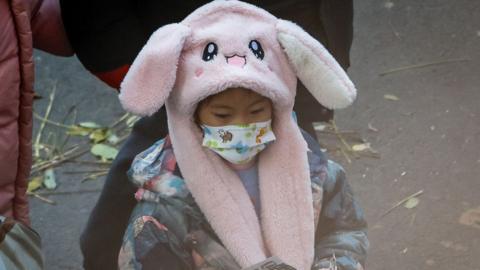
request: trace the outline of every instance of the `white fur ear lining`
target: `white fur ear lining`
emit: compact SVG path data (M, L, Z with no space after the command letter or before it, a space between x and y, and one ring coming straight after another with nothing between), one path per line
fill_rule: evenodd
M318 101L327 108L334 109L340 109L348 106L356 99L356 90L353 84L345 73L334 59L321 44L299 27L289 22L284 21L283 27L289 28L288 31L279 31L277 37L284 50L295 70L299 79Z

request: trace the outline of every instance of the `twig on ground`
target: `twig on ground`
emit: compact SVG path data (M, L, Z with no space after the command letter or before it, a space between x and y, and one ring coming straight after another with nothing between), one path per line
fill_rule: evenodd
M72 153L76 150L78 149L78 145L76 145L74 146L68 150L64 152L63 153L56 156L52 157L48 160L46 160L36 163L32 166L32 170L34 170L45 165L46 164L48 164L52 162L52 160L56 159L63 156L66 156Z
M92 180L97 178L108 174L108 171L103 171L105 172L94 173L87 176L81 180L82 183L88 181L88 180Z
M46 198L39 194L34 192L27 192L27 195L29 195L33 196L42 201L49 204L56 205L56 202L47 198Z
M66 162L76 163L88 165L111 165L112 163L113 162L96 161L88 161L78 160L72 159L74 160L67 160Z
M351 159L349 155L346 153L352 153L355 158L359 158L358 157L351 147L346 141L339 131L339 130L334 120L331 120L331 124L334 130L335 134L339 139L343 145L346 149L344 150L341 146L340 148L343 154L346 158L349 164L350 162L351 164Z
M388 214L398 207L405 203L406 201L410 200L410 199L421 195L425 191L421 190L409 196L398 202L392 207L380 216L382 217L386 216Z
M348 144L339 131L334 120L333 121L332 119L331 124L334 130L335 135L339 138L343 145L345 146L346 150L350 152L353 151L351 146Z
M349 164L351 163L351 160L349 156L344 150L344 149L340 147L340 150L341 152L344 156Z
M111 125L107 128L112 129L118 125L126 119L127 119L130 114L129 113L125 113L124 115L117 120Z
M104 168L105 169L91 170L86 170L76 171L72 171L62 172L65 174L83 174L87 173L91 174L95 173L108 172L108 169Z
M379 132L380 131L376 128L370 123L368 123L368 129L371 131L375 132Z
M470 61L470 59L465 58L461 58L459 59L454 59L439 61L432 62L420 64L412 65L388 70L379 74L379 76L383 76L398 72L404 71L406 70L422 68L431 66L444 64L448 63L457 62Z
M48 120L55 96L56 90L56 85L57 83L55 82L52 90L49 96L49 103L46 110L45 115L42 120L41 123L38 133L35 140L34 147L34 157L40 157L40 149L39 149L41 137L47 120Z
M97 193L102 191L102 189L84 189L86 190L70 191L60 191L62 192L54 191L49 191L40 193L37 195L46 196L67 195L78 194L93 193Z
M60 127L65 128L70 128L70 126L59 123L45 118L46 117L43 117L37 113L35 112L33 112L33 116L37 119L41 121L43 123L45 123Z
M35 167L31 172L33 174L35 173L51 167L56 166L69 160L77 158L86 153L90 150L88 149L84 149L69 156L65 156L64 154L55 156L55 157L39 166Z
M66 134L64 141L59 148L62 153L69 140L71 136L67 131ZM73 115L73 119L72 123L75 123L77 119L77 113L76 106L72 106L67 115L69 115L71 112ZM66 116L63 121L63 124L66 120Z

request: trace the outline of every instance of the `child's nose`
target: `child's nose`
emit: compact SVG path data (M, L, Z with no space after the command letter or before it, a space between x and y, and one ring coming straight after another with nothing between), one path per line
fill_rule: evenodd
M251 120L247 117L249 116L242 115L244 114L238 114L240 115L236 115L232 120L232 124L237 125L242 125L249 124L249 120Z

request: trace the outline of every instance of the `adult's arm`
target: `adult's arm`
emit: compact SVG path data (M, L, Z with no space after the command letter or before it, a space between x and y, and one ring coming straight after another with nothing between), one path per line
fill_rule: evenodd
M63 21L70 41L80 62L93 74L113 88L118 89L131 64L152 33L161 26L171 23L180 21L198 7L210 1L201 0L166 1L150 0L118 0L114 1L98 0L59 0L61 5Z
M59 0L39 0L32 11L31 22L31 27L33 39L33 46L38 49L60 56L69 56L73 55L73 50L67 37L61 15Z

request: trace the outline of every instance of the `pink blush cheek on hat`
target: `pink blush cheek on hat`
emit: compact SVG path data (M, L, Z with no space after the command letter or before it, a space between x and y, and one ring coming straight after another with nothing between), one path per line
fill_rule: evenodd
M197 68L195 71L195 77L200 78L204 71L203 68L199 67L201 68Z

